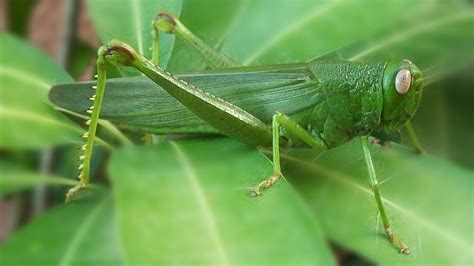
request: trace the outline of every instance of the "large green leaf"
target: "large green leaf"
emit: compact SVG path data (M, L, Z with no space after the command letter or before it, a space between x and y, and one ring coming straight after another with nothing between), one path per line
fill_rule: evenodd
M151 58L152 36L151 22L160 11L170 11L179 15L182 3L181 0L130 0L119 2L115 0L87 0L88 8L101 40L105 44L113 39L118 39L127 43L136 49L139 53L144 55L148 58ZM165 67L171 54L174 40L174 36L161 34L160 39L160 66Z
M421 12L428 15L436 15L431 11L432 6L441 5L449 7L449 4L444 1L421 0L417 1L405 0L390 0L381 2L376 0L342 1L333 0L319 1L291 1L287 0L267 1L252 1L242 13L224 46L224 50L235 56L235 58L246 64L257 64L280 63L308 60L315 57L357 41L367 39L376 33L380 34L388 27L392 27L399 24L399 22L419 17ZM417 27L427 22L418 21Z
M313 207L321 220L325 231L332 240L341 245L356 251L381 265L471 265L474 261L474 241L473 236L474 210L473 201L474 193L472 184L474 173L463 169L426 154L420 155L408 149L395 144L390 147L371 146L377 174L382 183L381 189L384 203L395 231L410 247L412 253L408 256L401 255L387 240L377 216L377 211L361 150L360 143L357 139L349 143L322 154L308 151L304 155L299 151L287 156L285 161L290 163L292 170L285 174L301 191L308 204ZM301 157L312 158L312 162L304 161Z
M197 265L262 265L288 264L332 265L333 261L316 222L295 193L285 181L280 182L262 198L250 198L249 191L252 186L271 175L272 167L268 159L252 148L230 140L220 139L204 141L170 142L161 145L141 148L131 147L115 154L111 161L110 168L115 192L119 229L128 264L133 265L169 265L174 264Z
M3 33L0 37L0 112L0 148L33 148L48 147L53 145L80 141L79 135L82 130L56 111L48 104L47 95L49 88L58 83L71 82L72 80L65 72L44 55L32 47L10 35Z
M184 1L181 17L182 22L189 27L192 32L207 43L219 49L221 48L231 30L238 26L236 21L245 9L249 1L245 0L224 0L190 1ZM179 37L174 45L173 52L168 69L173 72L195 71L206 67L205 62L198 53L185 44Z
M268 160L253 148L225 139L220 140L174 142L139 148L129 147L115 154L110 165L114 183L114 197L92 194L55 209L23 228L0 248L0 263L7 265L127 265L147 264L154 265L185 264L225 264L232 265L253 264L258 265L291 264L334 265L333 258L322 237L322 233L313 215L285 181L281 181L262 198L249 198L249 188L272 173L272 167ZM206 152L208 146L214 147L215 154ZM111 203L115 199L116 215ZM224 162L215 165L215 160Z
M72 186L78 183L70 179L46 175L43 175L26 170L16 165L11 164L0 160L0 170L1 174L0 183L0 196L10 193L18 191L23 189L30 188L36 185L41 184Z
M71 203L54 209L24 227L0 248L0 265L7 265L113 265L122 265L123 256L117 236L113 213L113 206L110 196L96 196Z
M408 17L396 24L379 33L332 52L317 59L322 60L340 59L347 60L383 60L408 58L417 64L429 77L428 81L439 79L443 76L474 62L474 53L472 53L472 41L474 41L474 12L474 8L450 7L434 5L429 7L423 12L413 17Z

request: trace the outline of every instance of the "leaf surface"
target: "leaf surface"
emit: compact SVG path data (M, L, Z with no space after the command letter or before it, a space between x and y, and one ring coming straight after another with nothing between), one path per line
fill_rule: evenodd
M418 15L419 11L433 5L433 1L390 0L381 2L376 0L346 1L335 0L317 1L306 0L302 1L296 1L279 0L276 5L274 1L253 1L247 5L240 18L236 23L238 26L234 28L224 46L224 51L232 52L239 61L245 64L266 64L285 63L308 60L315 57L365 38L380 32L389 26L393 26L401 20ZM410 9L405 8L409 5Z
M423 70L426 83L431 83L474 62L474 55L471 50L471 44L474 39L474 33L472 29L474 25L474 8L465 9L434 5L413 17L409 17L379 33L332 52L316 60L384 60L408 58Z
M16 38L4 33L0 37L0 94L0 148L43 148L59 144L79 142L82 130L56 111L48 104L47 95L49 88L58 83L70 82L73 80L61 68L40 52Z
M363 255L380 265L471 265L474 261L474 242L473 236L474 209L472 200L474 196L472 182L474 175L472 171L467 171L452 164L426 154L420 155L404 147L395 144L391 147L372 146L371 150L377 175L382 184L381 189L383 200L394 230L410 246L411 254L407 256L399 254L396 248L390 245L385 236L372 193L359 141L355 139L349 143L319 155L313 151L294 151L285 160L292 169L284 174L299 188L303 196L321 220L324 230L333 241Z
M132 265L143 264L169 265L174 264L232 265L253 264L259 265L296 264L330 265L334 263L317 224L312 215L286 182L282 181L260 198L250 198L249 193L251 187L271 175L272 167L268 160L257 151L249 147L227 139L172 142L144 148L129 148L116 153L112 159L110 168L116 196L119 230L128 263ZM213 147L213 152L209 154L209 147Z
M218 1L208 0L206 1L183 1L183 5L180 20L197 36L213 47L220 50L225 42L230 32L234 30L238 26L237 21L245 10L250 1L244 0L220 0ZM179 73L200 70L206 68L207 66L199 53L188 46L179 38L177 38L174 47L168 70L174 73ZM227 55L233 57L233 53Z
M55 208L22 228L5 243L0 249L0 262L4 265L103 265L123 265L123 255L120 248L120 243L117 237L115 224L113 218L113 206L110 196L98 195Z
M1 174L0 183L0 196L35 186L35 185L42 184L55 185L72 186L78 182L65 178L47 175L43 175L23 169L20 167L0 160L0 170Z

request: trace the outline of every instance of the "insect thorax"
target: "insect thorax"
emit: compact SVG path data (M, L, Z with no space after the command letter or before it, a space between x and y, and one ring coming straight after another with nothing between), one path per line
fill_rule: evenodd
M377 129L380 124L381 115L383 106L383 96L382 81L385 64L381 63L337 62L326 62L322 63L315 63L311 68L315 76L319 81L321 92L321 98L315 106L308 120L308 130L322 138L330 148L346 142L356 136L362 135L366 135Z

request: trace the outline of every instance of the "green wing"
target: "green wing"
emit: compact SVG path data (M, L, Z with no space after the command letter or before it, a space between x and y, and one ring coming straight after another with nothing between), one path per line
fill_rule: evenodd
M317 88L317 82L312 76L305 64L286 65L263 67L241 68L208 71L198 73L177 75L182 79L209 93L222 98L246 110L266 123L270 122L275 110L291 115L298 114L310 109L320 98L320 94ZM160 134L173 133L215 133L216 131L157 85L145 77L111 79L107 81L105 96L100 117L106 119L125 127L142 131ZM96 82L55 85L50 91L49 98L55 105L80 114L85 114L91 103L88 99L93 93L92 87Z

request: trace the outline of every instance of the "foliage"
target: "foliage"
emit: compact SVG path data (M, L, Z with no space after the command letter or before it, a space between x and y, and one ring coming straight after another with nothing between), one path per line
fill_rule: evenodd
M210 264L336 264L325 238L378 264L391 265L449 264L454 265L470 264L474 261L472 231L473 218L472 197L472 123L469 110L472 94L469 70L474 61L471 45L474 40L474 12L471 5L460 1L401 0L321 1L269 1L165 1L137 0L120 6L113 0L88 1L88 8L103 43L115 37L126 41L149 57L150 22L157 12L164 8L181 14L181 19L197 35L239 61L249 65L303 61L318 57L322 59L382 60L393 58L410 58L431 77L414 125L429 153L418 156L406 147L395 144L389 147L372 146L377 171L385 180L382 193L395 229L411 245L412 253L409 257L398 254L382 234L364 166L358 140L321 154L303 150L289 151L285 156L285 175L289 182L280 182L257 200L246 196L249 188L271 173L271 164L265 156L268 151L245 146L228 139L210 138L170 142L145 147L135 146L121 147L112 152L106 171L97 171L95 175L109 177L111 188L91 189L75 202L58 206L23 227L0 248L0 264L114 265L148 263L170 264L189 263ZM4 33L0 37L0 92L0 147L14 155L1 159L0 194L11 194L39 183L67 185L75 182L70 179L33 173L19 158L26 150L77 145L82 128L58 112L46 100L47 89L53 85L73 80L67 74L38 51L22 41ZM162 66L173 72L193 71L205 68L203 61L180 41L169 36L162 43ZM120 69L122 75L137 75L132 71ZM102 129L101 138L107 140L112 138Z

